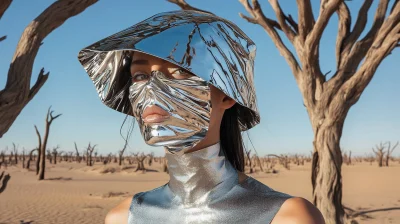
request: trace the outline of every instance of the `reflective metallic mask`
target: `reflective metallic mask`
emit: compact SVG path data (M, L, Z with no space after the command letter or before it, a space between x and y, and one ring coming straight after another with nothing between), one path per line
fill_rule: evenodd
M248 37L233 23L224 19L208 13L186 10L181 10L157 14L124 30L99 41L83 49L79 53L78 58L92 80L103 103L116 110L136 117L146 144L164 146L173 153L183 152L197 144L207 133L211 111L210 92L209 84L215 86L237 102L234 107L237 111L239 124L242 131L248 130L260 122L260 119L256 104L256 98L253 77L253 70L256 47L253 41ZM160 71L153 71L149 79L143 82L133 82L130 71L131 57L133 52L140 52L163 59L188 71L195 75L188 78L176 80L169 78ZM145 123L141 116L146 107L154 105L160 107L169 113L168 119L159 123Z

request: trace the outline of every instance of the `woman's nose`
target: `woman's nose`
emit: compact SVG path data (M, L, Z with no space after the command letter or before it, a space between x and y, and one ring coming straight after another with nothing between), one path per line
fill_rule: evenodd
M153 64L153 66L152 64L150 68L151 70L152 71L161 71L162 70L162 66L157 64Z

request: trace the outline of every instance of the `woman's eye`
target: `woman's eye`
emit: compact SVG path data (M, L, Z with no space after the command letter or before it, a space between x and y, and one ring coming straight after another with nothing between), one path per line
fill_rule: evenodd
M176 69L173 73L172 71L172 76L176 79L186 79L192 76L193 76L193 75L183 69Z
M142 72L137 72L133 74L132 79L133 82L137 82L144 81L149 79L149 75L146 74Z

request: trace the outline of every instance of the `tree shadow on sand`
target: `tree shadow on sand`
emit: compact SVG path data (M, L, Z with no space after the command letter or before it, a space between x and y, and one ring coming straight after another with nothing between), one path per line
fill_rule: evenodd
M370 214L368 213L380 212L396 210L400 210L400 207L392 207L376 209L365 210L361 208L359 211L357 211L348 207L345 206L344 208L348 211L346 213L348 214L349 218L354 218L359 217L369 219L373 219L373 217L367 214Z
M52 178L46 178L46 180L54 180L69 181L73 179L69 177L68 178L64 177L63 177L56 177Z
M30 224L34 222L35 221L28 221L20 220L20 224Z

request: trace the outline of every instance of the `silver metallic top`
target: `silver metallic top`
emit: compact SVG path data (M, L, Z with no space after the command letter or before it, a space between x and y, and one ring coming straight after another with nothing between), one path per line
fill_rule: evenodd
M239 183L238 174L225 156L218 143L203 149L181 155L176 155L166 150L167 163L169 171L170 178L169 182L159 187L149 191L138 193L134 195L129 209L128 224L139 224L172 223L176 224L201 223L250 223L255 224L264 223L270 223L285 200L293 196L275 191L252 177L248 177L243 181Z

